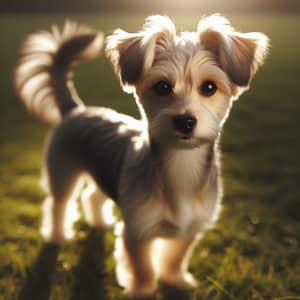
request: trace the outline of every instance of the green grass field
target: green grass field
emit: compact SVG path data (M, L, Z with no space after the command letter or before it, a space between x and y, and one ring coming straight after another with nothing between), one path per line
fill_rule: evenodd
M263 15L259 16L228 16L236 27L243 31L263 31L271 37L272 43L271 53L264 67L259 71L251 89L236 103L225 127L222 140L224 184L225 188L224 209L215 229L209 232L198 245L192 259L190 268L199 280L199 288L183 293L161 286L156 299L202 299L275 300L300 299L300 150L299 127L300 105L299 99L300 89L300 41L298 31L300 27L300 16ZM64 17L53 15L0 15L0 34L1 38L0 57L0 262L0 300L20 299L24 300L109 299L125 299L114 278L112 253L113 247L113 236L111 232L96 232L88 228L83 222L79 222L76 238L61 249L44 244L39 234L41 215L40 208L44 196L39 187L39 178L44 140L49 129L27 114L17 99L12 87L12 71L17 58L18 48L25 35L36 30L49 27L52 22L62 24ZM103 56L95 62L79 67L76 74L76 84L83 99L89 104L110 106L120 111L137 115L137 111L131 97L122 93L107 60ZM145 16L117 15L70 16L90 24L106 33L117 27L136 31ZM177 16L175 21L180 29L194 30L199 16Z

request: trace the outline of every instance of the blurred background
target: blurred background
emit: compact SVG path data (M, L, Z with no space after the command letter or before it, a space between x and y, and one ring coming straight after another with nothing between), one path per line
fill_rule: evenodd
M102 232L90 230L83 221L78 222L76 238L61 249L45 244L40 237L41 205L45 195L39 185L40 171L43 158L43 146L51 128L40 123L27 113L16 96L13 86L13 70L17 60L19 47L27 34L49 28L54 23L62 26L66 18L85 23L107 34L118 28L134 32L142 26L144 18L151 14L167 14L174 20L179 31L195 30L197 23L202 16L217 12L225 15L236 29L244 32L261 31L270 37L272 46L265 64L258 72L249 90L236 102L224 129L221 143L224 186L225 190L223 211L215 229L210 231L200 242L192 258L190 269L199 280L199 288L183 292L161 286L155 299L267 299L300 299L300 155L299 123L300 65L300 1L296 0L184 0L156 0L148 1L126 0L54 0L50 1L38 0L1 0L0 5L0 237L0 300L31 299L125 299L114 278L114 263L112 256L114 238L112 232ZM123 93L108 61L102 52L100 58L76 69L75 83L82 98L87 104L107 106L138 117L138 112L131 95Z
M55 0L50 1L42 0L32 0L21 2L16 0L4 1L0 4L0 10L7 12L62 12L66 13L75 12L115 12L130 13L135 12L154 13L194 13L200 11L207 13L213 12L228 13L288 13L296 13L300 8L300 3L296 0L255 0L249 1L229 0L225 1L221 0L214 0L210 1L200 0L188 0L184 1L178 0L167 0L163 1L157 0L148 1L128 0L119 1L115 0L106 1L102 0L63 0L65 1Z

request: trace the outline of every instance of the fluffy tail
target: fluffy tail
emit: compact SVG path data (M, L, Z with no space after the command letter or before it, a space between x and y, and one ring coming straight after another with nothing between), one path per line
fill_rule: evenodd
M16 67L14 80L16 89L22 101L28 110L44 122L52 124L56 124L69 112L76 107L83 104L78 95L74 87L72 79L73 75L72 70L72 66L76 63L90 60L96 57L99 53L102 47L103 37L102 33L94 31L87 27L68 21L61 32L54 25L51 32L43 31L29 36L25 41L21 49L20 58Z

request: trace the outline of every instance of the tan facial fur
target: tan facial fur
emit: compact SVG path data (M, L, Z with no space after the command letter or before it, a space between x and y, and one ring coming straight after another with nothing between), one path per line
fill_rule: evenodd
M215 140L218 136L232 104L232 100L247 88L256 69L262 62L267 51L268 41L267 37L260 33L252 33L244 34L235 32L226 19L217 14L199 21L197 32L185 32L177 35L174 25L168 17L154 16L147 18L142 31L136 34L129 34L122 31L116 31L114 35L108 38L107 51L119 76L124 89L134 93L141 110L146 115L151 138L162 144L176 144L180 147L196 147L205 142ZM188 140L180 139L172 124L172 118L177 115L187 113L192 115L198 120L192 135ZM169 82L172 87L172 94L164 96L157 95L153 88L156 83L163 80ZM201 93L201 85L208 80L213 82L217 88L215 93L210 96L206 96Z

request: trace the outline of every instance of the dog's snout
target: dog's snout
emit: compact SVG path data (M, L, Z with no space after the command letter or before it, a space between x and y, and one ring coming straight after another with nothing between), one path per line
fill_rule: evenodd
M183 115L178 115L173 118L173 125L175 129L179 132L184 134L188 134L192 132L197 122L197 120L193 115L187 114L181 114Z

